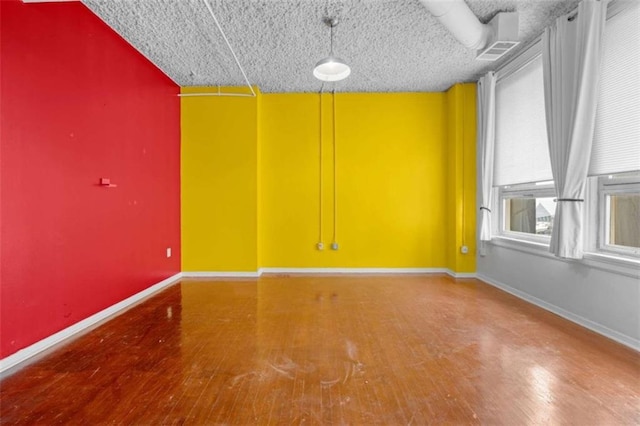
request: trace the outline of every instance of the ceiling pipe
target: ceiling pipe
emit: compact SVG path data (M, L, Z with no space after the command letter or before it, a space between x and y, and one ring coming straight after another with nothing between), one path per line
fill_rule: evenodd
M470 49L480 50L486 47L492 35L492 29L490 25L482 24L468 6L464 0L420 0L421 3L441 22L461 44Z

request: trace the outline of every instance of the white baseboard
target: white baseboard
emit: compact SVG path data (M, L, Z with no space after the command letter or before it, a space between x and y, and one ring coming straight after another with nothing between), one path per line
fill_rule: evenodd
M261 275L261 271L230 271L187 271L182 273L182 277L185 278L256 278Z
M447 273L447 269L443 268L295 268L273 267L266 268L259 268L259 275L266 274L422 274Z
M635 350L640 352L640 341L595 322L547 302L529 294L488 277L482 274L478 274L477 278L486 283L502 290L530 303L564 318L577 324Z
M162 290L183 277L182 273L178 273L130 297L107 308L58 332L27 347L5 358L0 360L0 378L5 377L23 366L23 364L39 354L52 348L79 333L87 330L99 323L111 318L122 313L144 299Z
M458 273L446 268L366 268L318 267L301 267L297 268L285 267L267 267L263 268L259 268L258 271L244 271L236 272L220 271L182 272L182 278L257 278L265 274L439 274L446 274L454 278L476 278L476 273Z
M473 273L460 273L447 269L446 272L449 275L454 278L464 279L469 278L477 278L477 274L475 272Z

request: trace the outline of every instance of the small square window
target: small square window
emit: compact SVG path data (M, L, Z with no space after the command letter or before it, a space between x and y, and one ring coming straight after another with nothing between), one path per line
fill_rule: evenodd
M609 237L608 244L625 247L640 248L640 193L636 194L620 195L610 195L608 201Z
M640 174L626 174L599 178L600 222L600 239L599 250L616 252L621 254L640 255Z
M552 197L542 197L538 198L528 197L520 197L516 198L505 198L505 230L509 231L540 235L550 235L553 227L553 220L555 213L555 203Z
M556 205L555 200L553 182L541 182L531 184L507 186L499 188L500 200L500 234L514 238L531 240L543 242L548 242L552 231Z

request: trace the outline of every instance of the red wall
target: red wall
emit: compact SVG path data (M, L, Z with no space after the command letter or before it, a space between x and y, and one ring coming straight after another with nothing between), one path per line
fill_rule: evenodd
M177 86L80 3L27 4L1 0L0 9L0 359L7 356L179 272L180 268L180 111ZM101 177L110 178L117 188L102 188L97 185ZM166 247L173 249L172 258L166 258Z

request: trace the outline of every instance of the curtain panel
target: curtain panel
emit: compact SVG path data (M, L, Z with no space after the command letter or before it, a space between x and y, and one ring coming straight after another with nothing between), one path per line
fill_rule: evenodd
M477 143L478 147L480 167L480 241L487 241L491 240L491 212L493 192L494 157L495 135L495 92L496 78L494 72L489 72L479 80L477 87L477 119L478 139Z
M583 0L579 5L577 15L559 17L553 25L544 31L542 48L546 122L550 157L557 198L557 204L550 246L550 251L559 257L579 259L583 257L584 197L594 132L603 41L603 34L608 0Z

